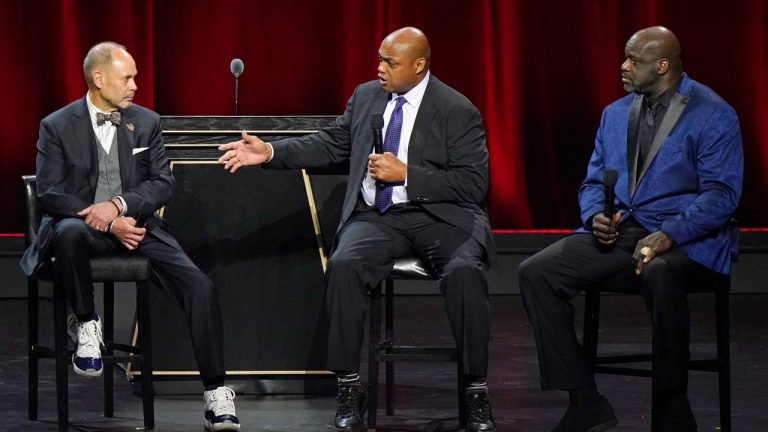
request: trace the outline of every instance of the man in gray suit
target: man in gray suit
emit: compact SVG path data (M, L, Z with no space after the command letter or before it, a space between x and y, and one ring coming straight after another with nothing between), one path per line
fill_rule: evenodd
M86 376L101 376L103 369L100 349L102 345L101 322L95 311L93 286L89 257L123 251L146 256L150 259L154 286L159 286L178 302L187 317L194 351L204 386L205 415L204 423L207 430L240 430L233 401L234 392L224 385L223 333L221 311L212 281L192 262L168 231L164 221L154 216L154 212L172 198L173 178L163 144L158 114L133 103L137 71L134 60L124 47L112 42L102 42L91 48L84 61L84 75L89 88L86 96L42 119L37 147L37 194L40 199L43 217L36 242L26 250L20 263L26 275L52 274L60 288L64 289L78 321L77 337L78 346L73 358L74 372ZM139 219L146 219L146 228L136 225Z
M379 50L378 80L359 85L335 125L321 130L316 134L266 143L243 132L243 140L219 146L225 152L219 160L232 173L243 166L264 164L278 169L312 168L350 160L350 173L342 213L326 275L326 312L330 321L328 368L339 373L339 393L335 426L338 431L362 431L365 397L358 375L369 291L387 276L397 258L414 255L424 260L439 278L454 336L462 344L467 386L468 431L495 431L486 384L489 331L489 304L487 283L483 271L496 259L489 223L483 207L489 183L487 146L480 112L466 98L430 74L430 48L426 37L420 30L408 27L397 30L384 39ZM386 132L382 153L373 152L374 135L371 125L382 121Z

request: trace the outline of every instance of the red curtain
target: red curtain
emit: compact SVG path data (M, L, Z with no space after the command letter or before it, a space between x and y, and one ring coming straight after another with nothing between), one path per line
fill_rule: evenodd
M246 67L240 80L239 115L287 115L340 114L356 84L375 78L379 42L390 31L409 24L423 29L431 41L433 74L469 97L483 113L491 156L491 190L488 203L494 229L574 227L578 223L577 188L582 180L603 105L623 95L619 72L625 42L636 29L658 24L669 26L682 41L684 69L695 79L710 86L734 106L740 116L746 154L745 185L739 216L743 226L768 226L768 213L760 198L768 193L768 8L763 0L747 0L724 6L694 0L631 2L608 0L555 1L357 0L301 1L285 0L183 0L41 1L9 0L0 5L0 82L4 83L0 107L0 189L7 205L0 221L0 233L22 231L23 209L19 175L34 172L35 143L40 118L86 93L80 65L88 47L101 40L113 40L126 45L139 63L137 102L166 115L233 115L234 81L228 66L233 58L242 58Z

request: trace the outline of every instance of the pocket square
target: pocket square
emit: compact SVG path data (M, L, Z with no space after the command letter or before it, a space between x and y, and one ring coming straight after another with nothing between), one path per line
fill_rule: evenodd
M132 154L135 155L142 152L147 150L150 147L138 147L140 148L135 148L132 150Z

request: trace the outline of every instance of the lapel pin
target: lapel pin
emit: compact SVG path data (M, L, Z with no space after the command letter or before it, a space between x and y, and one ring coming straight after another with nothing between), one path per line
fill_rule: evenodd
M128 123L127 125L127 129L131 132L135 131L133 130L135 129L133 124L132 123Z

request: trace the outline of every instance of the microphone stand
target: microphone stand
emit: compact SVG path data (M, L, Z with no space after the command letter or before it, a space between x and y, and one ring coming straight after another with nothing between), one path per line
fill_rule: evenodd
M234 100L234 108L235 116L239 115L238 114L238 90L239 78L239 74L235 74L235 82L234 93L235 97Z

